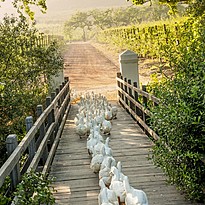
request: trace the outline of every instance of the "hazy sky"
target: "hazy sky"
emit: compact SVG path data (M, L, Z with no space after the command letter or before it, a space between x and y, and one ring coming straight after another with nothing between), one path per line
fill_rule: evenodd
M84 9L103 8L107 7L120 6L128 6L132 4L130 2L126 2L126 0L47 0L47 6L48 8L47 13L50 14L56 12L70 11L74 11ZM15 13L15 9L13 7L11 3L11 0L5 0L5 2L0 2L0 16L1 20L2 18L6 13L9 14ZM40 15L40 12L37 11L40 9L35 8L37 9L36 16Z

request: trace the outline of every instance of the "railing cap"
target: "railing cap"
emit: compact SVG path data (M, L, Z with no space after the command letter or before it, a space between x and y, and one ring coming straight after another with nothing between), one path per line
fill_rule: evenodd
M122 61L124 60L129 61L130 60L131 61L136 60L137 63L138 56L135 52L128 50L127 50L125 51L119 55L119 60Z

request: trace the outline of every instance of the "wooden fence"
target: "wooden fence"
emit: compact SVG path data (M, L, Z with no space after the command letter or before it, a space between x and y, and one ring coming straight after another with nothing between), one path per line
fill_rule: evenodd
M10 175L11 183L10 190L14 190L17 185L20 181L21 175L32 170L41 172L45 175L47 173L51 164L54 155L62 132L70 107L70 94L69 79L65 77L65 81L59 86L61 87L56 89L56 92L51 93L51 96L46 98L45 109L44 111L42 105L37 105L37 113L38 117L34 124L32 116L26 117L26 127L27 133L20 143L18 144L17 140L17 136L14 134L8 136L6 140L7 152L9 156L7 160L0 169L0 188L3 185L6 177Z
M152 136L154 140L158 140L159 136L147 125L147 121L148 119L151 115L152 114L148 108L148 103L150 107L151 106L155 106L159 103L159 99L152 95L146 92L146 86L142 86L142 90L138 88L137 83L136 81L132 83L130 79L125 78L120 74L122 73L117 73L117 79L116 77L117 82L118 98L118 100L120 103L132 116L140 125L148 135Z

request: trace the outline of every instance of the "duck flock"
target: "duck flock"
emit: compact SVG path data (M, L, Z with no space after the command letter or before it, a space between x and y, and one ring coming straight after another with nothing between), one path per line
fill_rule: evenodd
M109 146L110 135L112 127L112 120L117 119L117 107L109 104L105 96L91 92L84 95L80 96L80 101L78 104L78 112L74 120L76 127L76 132L80 137L87 136L87 148L88 152L91 157L90 167L93 172L99 175L99 180L100 192L98 196L98 205L119 205L123 204L128 205L148 205L147 197L144 191L136 189L130 186L128 177L122 173L122 165L120 161L117 162L113 156L112 150Z

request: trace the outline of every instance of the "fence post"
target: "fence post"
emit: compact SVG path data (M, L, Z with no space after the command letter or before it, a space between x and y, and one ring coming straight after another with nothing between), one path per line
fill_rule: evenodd
M14 134L9 135L6 139L6 145L7 153L8 157L9 157L18 145L17 138L18 137ZM11 180L11 189L14 190L19 182L20 180L20 167L19 162L18 162L10 174Z
M121 53L119 57L120 65L120 69L121 75L125 78L129 79L133 82L137 82L138 88L139 86L139 79L138 62L138 56L135 52L128 50L124 51L126 52Z
M54 120L53 109L52 109L48 116L47 120L48 124L47 130L49 128L52 123L53 121L54 123ZM46 108L50 106L49 105L51 104L51 97L50 96L46 98ZM49 141L49 144L52 144L54 141L54 134L52 134Z
M144 95L143 97L143 104L146 109L147 107L147 99ZM143 116L143 120L146 124L146 115L142 110L142 116L143 114L142 118ZM146 85L142 85L142 90L146 92Z
M127 85L124 85L124 90L126 94L128 94L127 87ZM128 99L125 95L125 102L127 106L128 104ZM127 78L124 78L124 81L127 82Z
M39 135L38 144L40 144L45 135L45 124L43 123L40 128L39 131ZM48 154L48 147L46 144L45 149L43 153L42 158L43 164L45 164ZM39 117L43 112L43 107L42 105L38 105L37 108L37 116Z
M128 90L129 96L133 99L134 98L132 93L132 89L129 87ZM130 110L134 110L133 102L129 100L129 107L132 109ZM130 83L132 83L130 79L128 81L129 86L130 85L132 84Z
M35 138L33 138L30 143L28 147L29 155L29 162L31 162L34 156L36 151ZM28 116L28 118L27 116L25 121L26 125L26 131L28 134L28 132L31 128L33 125L33 118L32 116Z
M117 98L119 102L119 98L122 98L121 92L118 90ZM121 73L119 71L117 74L118 79L119 78L121 78ZM120 83L117 79L117 85L119 89L120 87Z

